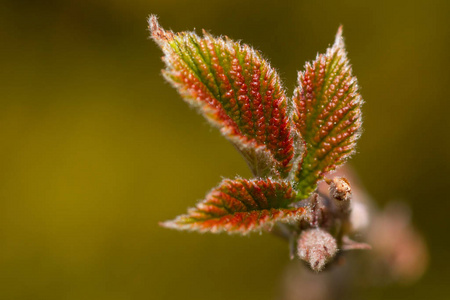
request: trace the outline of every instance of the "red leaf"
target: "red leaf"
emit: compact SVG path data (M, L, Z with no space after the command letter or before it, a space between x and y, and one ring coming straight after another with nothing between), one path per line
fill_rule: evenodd
M295 193L289 183L284 181L276 181L269 179L257 179L249 180L241 179L231 180L227 179L222 181L220 185L209 193L204 200L198 203L196 207L188 210L188 214L177 217L175 220L161 223L162 226L182 230L193 230L203 232L211 232L215 233L225 231L229 233L240 233L245 234L251 231L257 231L265 228L269 228L276 222L287 222L298 220L305 212L305 208L290 208L289 206L295 198Z
M317 182L323 178L325 174L333 170L355 151L356 141L360 134L361 126L361 105L363 101L359 93L356 77L352 76L352 72L345 48L342 36L342 31L340 27L333 46L327 49L326 54L319 54L314 62L306 64L305 72L299 72L299 87L295 90L293 99L295 106L293 120L304 141L304 150L300 164L296 174L297 190L302 192L297 197L306 198L316 188Z
M221 130L222 134L233 143L243 155L256 177L264 177L269 175L286 177L291 169L294 152L293 140L291 136L291 126L287 112L287 100L278 75L274 69L263 59L259 53L247 45L238 43L227 38L216 38L203 31L203 38L192 32L184 32L176 33L164 30L158 23L155 16L150 16L149 23L152 37L162 49L165 55L162 60L166 63L166 68L163 72L164 76L178 91L187 102L198 108L207 119Z

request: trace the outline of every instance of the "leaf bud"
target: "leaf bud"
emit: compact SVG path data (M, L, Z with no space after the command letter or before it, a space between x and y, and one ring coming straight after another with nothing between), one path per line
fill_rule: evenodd
M337 252L337 243L334 237L330 234L322 229L318 228L314 228L303 231L300 235L297 246L297 253L299 257L310 265L311 269L317 272L321 271L330 260L334 257Z

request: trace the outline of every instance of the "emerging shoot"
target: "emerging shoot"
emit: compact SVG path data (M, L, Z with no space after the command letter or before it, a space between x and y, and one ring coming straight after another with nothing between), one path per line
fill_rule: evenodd
M253 179L234 178L224 180L207 194L204 200L174 220L161 223L163 227L214 233L222 232L242 234L265 231L284 236L296 247L297 256L308 263L313 271L321 271L331 262L350 233L351 190L350 183L344 178L326 179L330 186L329 195L317 194L317 186L355 151L356 143L361 131L361 106L363 102L347 56L342 36L342 27L338 30L334 44L312 62L307 63L303 71L298 73L298 84L292 97L288 97L277 73L258 51L249 46L225 37L215 37L204 31L202 37L193 32L174 32L163 29L159 24L155 15L149 17L149 26L151 37L162 49L166 67L162 73L187 103L193 106L232 143L243 156L254 175Z

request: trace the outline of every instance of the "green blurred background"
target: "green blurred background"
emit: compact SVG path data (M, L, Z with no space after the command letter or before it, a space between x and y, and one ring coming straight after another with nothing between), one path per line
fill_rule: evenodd
M234 39L240 39L262 51L280 72L290 95L296 82L296 72L330 44L339 25L343 24L348 51L364 97L364 133L359 143L358 152L351 161L371 194L382 205L393 199L405 200L412 206L415 224L425 236L430 249L430 266L424 277L413 286L385 286L361 291L359 299L449 299L450 227L448 192L450 165L449 119L450 1L370 1L344 0L334 2L316 1L153 1L149 0L107 1L10 1L0 0L0 299L274 299L280 288L281 275L288 262L288 251L285 243L269 235L245 237L184 233L159 228L157 223L183 213L224 177L251 176L242 158L203 118L190 109L160 75L162 51L148 38L146 19L149 14L158 14L162 25L177 31L206 28L216 35L225 34Z

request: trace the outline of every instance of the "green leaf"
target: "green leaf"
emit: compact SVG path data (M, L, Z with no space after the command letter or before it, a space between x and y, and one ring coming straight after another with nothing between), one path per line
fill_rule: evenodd
M151 16L149 20L151 36L162 49L164 54L163 60L167 66L163 72L164 76L178 91L186 102L194 106L213 124L219 128L221 132L243 155L255 176L260 177L272 176L285 178L291 169L294 150L291 125L287 111L287 99L277 73L260 54L249 46L222 37L216 38L203 31L202 38L193 32L184 32L176 33L164 30L158 23L155 16Z
M162 226L181 230L187 230L216 233L225 231L229 233L238 233L245 234L252 231L259 231L263 229L269 229L277 222L289 222L298 220L305 214L306 208L290 208L289 206L295 198L295 193L289 182L266 179L255 179L251 180L239 179L233 180L225 179L206 196L205 200L198 203L196 207L188 210L188 214L177 217L175 220L161 223Z
M303 138L304 149L300 163L294 178L297 183L296 190L301 191L298 195L300 199L308 197L316 188L318 181L324 178L325 174L334 170L348 158L355 150L356 143L361 131L361 106L363 101L359 93L356 77L352 76L352 72L345 48L342 36L342 28L340 28L336 36L334 45L323 54L319 54L314 62L306 64L305 71L299 73L299 86L295 89L293 98L295 107L293 117L293 122Z

